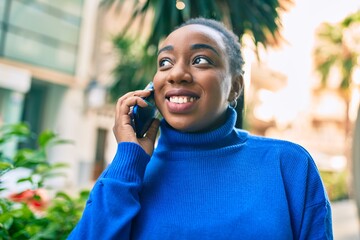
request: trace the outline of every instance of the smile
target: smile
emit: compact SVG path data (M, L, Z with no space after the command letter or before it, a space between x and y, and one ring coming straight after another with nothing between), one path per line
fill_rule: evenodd
M197 105L196 103L200 98L199 94L194 91L182 88L183 89L172 89L168 91L167 91L165 95L167 108L169 112L179 114L187 113L195 109Z
M191 102L195 102L193 101L197 100L197 97L185 96L171 96L173 97L169 97L168 100L172 103L181 104Z

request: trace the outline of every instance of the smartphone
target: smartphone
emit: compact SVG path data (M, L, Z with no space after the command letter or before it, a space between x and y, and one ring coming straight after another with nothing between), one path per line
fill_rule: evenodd
M145 88L144 90L151 90L151 94L148 97L144 98L144 99L148 105L149 106L143 107L139 107L141 106L136 105L133 107L130 115L131 119L131 123L137 137L140 138L144 137L145 134L149 128L152 122L159 114L155 104L153 83L151 81Z

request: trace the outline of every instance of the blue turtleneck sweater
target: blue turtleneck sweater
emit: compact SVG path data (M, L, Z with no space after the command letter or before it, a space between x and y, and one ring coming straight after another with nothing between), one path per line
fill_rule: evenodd
M81 220L71 234L68 239L224 239L332 239L331 212L329 202L317 169L309 153L300 146L290 142L254 136L235 128L236 112L230 107L227 112L228 120L224 125L214 131L203 133L182 133L171 128L164 120L161 124L161 134L156 148L152 157L148 156L139 145L132 143L119 143L115 158L96 183L91 193Z

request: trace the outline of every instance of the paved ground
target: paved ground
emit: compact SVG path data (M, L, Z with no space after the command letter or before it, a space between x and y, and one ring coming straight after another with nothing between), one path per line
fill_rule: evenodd
M354 200L345 200L341 201L332 203L332 211L333 223L334 239L336 240L360 240L360 232L359 221L357 217L357 213L356 206Z

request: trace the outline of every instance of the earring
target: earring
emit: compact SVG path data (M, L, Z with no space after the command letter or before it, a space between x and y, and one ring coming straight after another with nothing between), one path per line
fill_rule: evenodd
M238 94L237 92L234 92L234 97L232 101L230 102L230 106L234 108L236 108L237 104L237 100Z
M236 108L237 104L237 99L236 98L230 102L230 106L233 108Z

